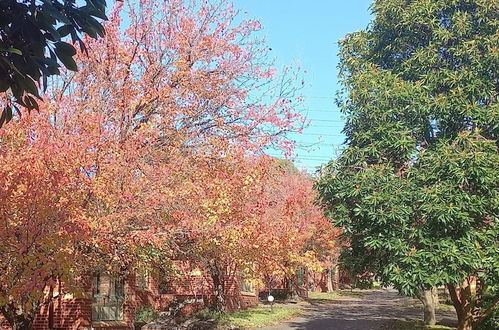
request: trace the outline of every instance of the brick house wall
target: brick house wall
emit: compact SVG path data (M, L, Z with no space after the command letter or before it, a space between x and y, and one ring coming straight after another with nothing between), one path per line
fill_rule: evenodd
M283 296L290 295L296 295L301 298L308 299L308 285L309 271L303 270L301 275L296 274L292 276L288 277L280 275L276 275L264 276L263 281L265 286L261 289L262 295L267 296L268 292L274 292L274 296L278 294Z
M211 278L207 272L191 266L189 264L181 266L178 262L179 269L188 269L182 275L171 279L170 285L171 289L169 293L173 294L175 298L179 299L196 298L203 301L203 303L190 309L201 309L212 304L215 300L213 283ZM231 312L256 306L258 305L258 291L254 289L252 292L246 292L241 289L241 278L237 275L232 277L227 276L224 278L225 296L227 310ZM184 315L188 314L193 311L189 310L182 313Z
M69 329L90 328L91 312L91 299L74 299L62 298L54 300L51 305L43 306L35 318L33 325L33 328L39 330L49 330L50 328L49 324L51 323L54 329Z
M42 307L36 316L33 325L33 330L81 330L85 329L106 330L125 330L134 329L135 316L140 306L149 306L158 312L167 309L175 299L180 300L190 298L197 298L198 303L186 306L181 312L183 316L193 313L205 307L214 301L213 288L211 278L201 271L193 271L183 276L169 279L169 284L167 292L160 292L160 285L157 276L151 276L145 286L137 284L137 275L130 275L125 282L125 297L123 305L123 320L117 321L92 321L92 304L93 300L92 279L88 277L87 281L85 298L75 298L68 294L57 298L49 305ZM226 295L227 307L229 311L244 309L258 305L258 297L257 292L241 292L240 279L237 277L232 279L226 279L225 285L229 289ZM0 329L10 329L7 322L0 317Z
M123 320L119 321L108 321L98 322L92 321L92 283L91 279L87 279L86 294L87 298L74 298L68 294L57 298L49 305L43 306L37 314L33 323L33 330L75 330L82 329L109 330L115 330L134 329L135 314L139 306L145 305L149 305L158 310L164 309L173 299L173 295L160 295L156 293L154 285L151 290L143 290L136 287L135 282L135 276L129 276L126 281L125 286L125 298L123 306ZM2 329L10 329L7 322L0 316L0 324L2 324Z

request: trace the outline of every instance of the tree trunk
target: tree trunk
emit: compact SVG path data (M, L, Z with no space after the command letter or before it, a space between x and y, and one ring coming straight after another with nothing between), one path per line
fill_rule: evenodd
M484 284L482 280L475 275L470 275L463 280L462 284L447 284L448 291L456 312L458 320L458 330L471 330L477 324L493 312L496 307L499 303L499 298L486 306L483 305L483 296Z
M458 326L457 330L473 330L473 325L474 323L472 318L467 317L460 321L458 322Z
M419 297L423 304L424 320L424 324L432 326L436 324L435 306L434 293L435 292L431 289L429 290L425 290L420 293L420 297Z
M472 330L474 325L473 310L473 302L472 287L469 283L462 286L451 284L447 285L451 299L455 308L458 320L458 326L457 330Z
M333 273L332 275L333 270L332 267L328 269L327 270L327 288L327 292L332 292L334 291L333 284Z
M431 290L433 298L433 301L435 308L438 308L439 304L440 304L439 293L438 289L435 285Z
M337 263L336 263L331 267L332 277L332 288L334 291L339 290L339 267Z
M224 313L226 312L226 306L224 285L222 276L221 272L217 269L217 270L212 271L211 276L213 283L214 289L215 301L213 306L215 310L219 312Z
M54 305L53 301L51 301L49 302L48 311L48 328L51 330L55 329L54 328Z
M335 291L339 289L339 276L338 265L333 265L327 269L327 292L331 292Z
M284 299L290 299L296 296L297 294L296 290L297 288L296 282L293 279L286 276L283 281L283 286L285 290L286 288Z

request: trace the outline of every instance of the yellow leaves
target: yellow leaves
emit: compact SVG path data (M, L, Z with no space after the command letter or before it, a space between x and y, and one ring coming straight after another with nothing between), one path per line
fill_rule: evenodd
M59 199L58 204L59 206L63 206L67 205L70 201L66 196L61 196Z
M195 269L189 272L189 275L192 276L202 276L202 273L200 269L198 268Z
M209 225L211 225L215 224L218 220L218 216L216 215L209 215L207 221Z
M243 189L246 191L250 192L256 189L256 191L259 187L260 182L259 181L255 174L248 174L243 181Z
M160 190L161 194L162 194L168 197L175 197L176 195L174 191L170 189L167 189L163 187Z
M28 189L27 185L23 183L22 183L18 185L17 186L15 190L14 189L13 196L14 198L17 197L25 195L27 193L27 189Z
M203 201L201 204L203 211L207 217L210 224L217 220L219 216L228 215L231 211L230 205L232 201L228 193L224 191L220 191L211 201L211 199ZM220 190L220 187L216 187L215 190Z

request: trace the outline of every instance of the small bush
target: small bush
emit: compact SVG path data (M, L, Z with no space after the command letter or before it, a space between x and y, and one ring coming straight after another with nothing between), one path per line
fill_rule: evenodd
M149 323L157 319L159 315L158 314L151 306L140 306L135 316L135 322L140 323Z
M214 310L210 308L205 308L195 314L197 318L201 319L202 320L211 320L220 321L226 318L226 314L223 314Z

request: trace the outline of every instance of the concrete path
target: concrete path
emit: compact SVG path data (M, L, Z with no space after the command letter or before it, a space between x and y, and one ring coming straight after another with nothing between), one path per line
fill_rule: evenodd
M422 320L422 309L414 305L414 300L410 298L399 296L397 291L388 289L386 290L373 290L367 291L363 296L347 297L341 300L324 303L311 304L305 308L305 314L278 326L259 328L265 330L285 330L296 329L319 330L366 330L391 329L391 325L396 320ZM437 323L452 326L456 323L455 318L455 313L452 311L439 311L437 313Z

